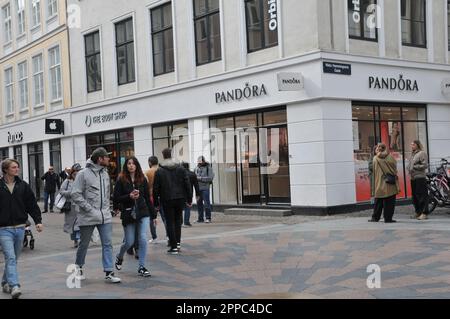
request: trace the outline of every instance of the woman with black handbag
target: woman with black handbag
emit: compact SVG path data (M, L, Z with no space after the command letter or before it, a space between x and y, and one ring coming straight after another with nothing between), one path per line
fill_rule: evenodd
M71 198L71 193L73 184L77 174L81 169L81 165L77 163L72 166L68 177L64 181L61 187L59 192L66 200L63 207L61 208L61 212L64 213L64 232L69 233L74 244L74 248L78 247L80 239L80 231L79 227L77 223L77 218L78 208L76 205L72 205Z
M136 231L137 230L139 245L139 262L138 275L145 277L150 276L150 272L146 269L145 264L146 258L150 218L155 221L156 217L156 213L153 206L150 201L148 183L144 175L140 164L135 157L130 157L125 162L114 189L114 203L121 205L121 218L124 231L124 241L116 258L115 266L118 271L122 269L124 253L134 244Z
M382 212L383 214L385 223L392 223L396 222L393 218L395 207L396 197L400 190L397 174L397 162L390 154L385 144L381 143L377 146L376 155L373 160L374 184L374 191L375 203L373 215L369 222L379 222Z

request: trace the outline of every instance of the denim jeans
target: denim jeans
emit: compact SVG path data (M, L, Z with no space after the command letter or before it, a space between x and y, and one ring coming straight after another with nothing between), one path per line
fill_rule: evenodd
M48 200L50 196L50 210L53 210L55 199L55 192L51 193L44 192L44 211L48 211Z
M5 268L4 273L2 279L2 286L7 283L11 287L19 286L19 282L17 270L17 261L22 250L25 230L25 227L21 227L19 228L6 228L0 229L0 244L2 247L5 263Z
M200 221L204 221L204 211L206 216L205 216L207 220L211 220L211 211L212 209L210 201L210 190L209 188L206 190L200 190L201 195L200 199L197 203L198 209L198 220Z
M186 205L184 211L184 219L183 221L184 225L188 225L190 224L190 220L191 208Z
M85 259L93 231L97 227L99 233L102 246L102 259L103 267L105 272L113 271L113 257L112 234L112 223L107 223L109 224L104 224L88 226L80 226L80 238L81 240L77 251L76 258L76 264L80 267L84 266L85 262Z
M150 219L149 217L145 217L135 223L124 226L124 242L121 246L120 250L117 256L118 258L123 259L125 253L128 249L132 247L135 241L135 236L136 228L138 229L138 233L139 249L138 253L139 257L139 266L144 268L145 264L146 256L147 252L148 232L149 227Z
M80 239L80 231L74 231L70 236L71 240L75 241L79 241Z

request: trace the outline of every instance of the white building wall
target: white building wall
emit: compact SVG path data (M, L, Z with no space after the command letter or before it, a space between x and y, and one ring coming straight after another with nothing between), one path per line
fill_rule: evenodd
M89 154L86 154L86 142L84 134L79 136L75 136L73 139L74 145L75 161L73 162L79 163L83 168L85 165Z
M62 169L66 167L70 167L75 163L74 159L74 155L73 138L71 137L63 137L65 138L61 138L61 161Z
M50 165L50 154L49 141L43 141L43 166L44 172L47 172Z
M152 130L151 126L143 126L134 128L134 144L135 156L139 161L144 172L148 169L148 159L153 153L152 134Z
M430 161L438 161L442 158L450 158L450 104L429 104L428 107L428 138L430 154L429 153Z
M22 165L21 169L23 177L23 180L29 183L29 173L28 152L28 148L26 144L24 145L22 145Z

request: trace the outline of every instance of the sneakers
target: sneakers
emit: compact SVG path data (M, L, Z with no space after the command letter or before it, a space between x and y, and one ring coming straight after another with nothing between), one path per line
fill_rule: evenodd
M181 248L181 243L177 243L177 249L180 250Z
M167 253L173 255L178 255L179 253L179 249L177 248L172 248L168 250Z
M198 220L196 221L194 222L196 223L204 223L204 220Z
M120 271L122 268L123 259L121 259L118 257L116 257L115 266L116 269Z
M138 275L144 277L150 277L151 275L149 271L144 267L140 267L138 270Z
M121 281L121 279L120 278L115 276L114 273L115 272L107 272L105 278L105 282L114 283L120 283Z
M84 273L82 269L80 268L79 267L77 273L76 277L80 280L84 280L87 278L84 275Z
M429 217L425 214L422 214L416 219L421 220L427 220L428 218Z
M151 239L147 242L150 243L157 244L158 243L157 240L158 240L156 237L155 239Z
M12 299L18 299L22 293L20 287L18 286L14 286L11 290L11 295Z
M206 223L211 223L211 219L206 219Z
M11 292L11 288L8 283L4 283L3 285L2 283L2 289L3 293L10 294Z

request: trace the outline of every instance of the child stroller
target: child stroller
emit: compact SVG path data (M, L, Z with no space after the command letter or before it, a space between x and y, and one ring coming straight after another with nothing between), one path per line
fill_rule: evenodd
M25 230L25 234L24 238L23 245L24 248L28 246L29 244L29 247L32 251L34 248L35 241L31 230L31 223L27 219Z

